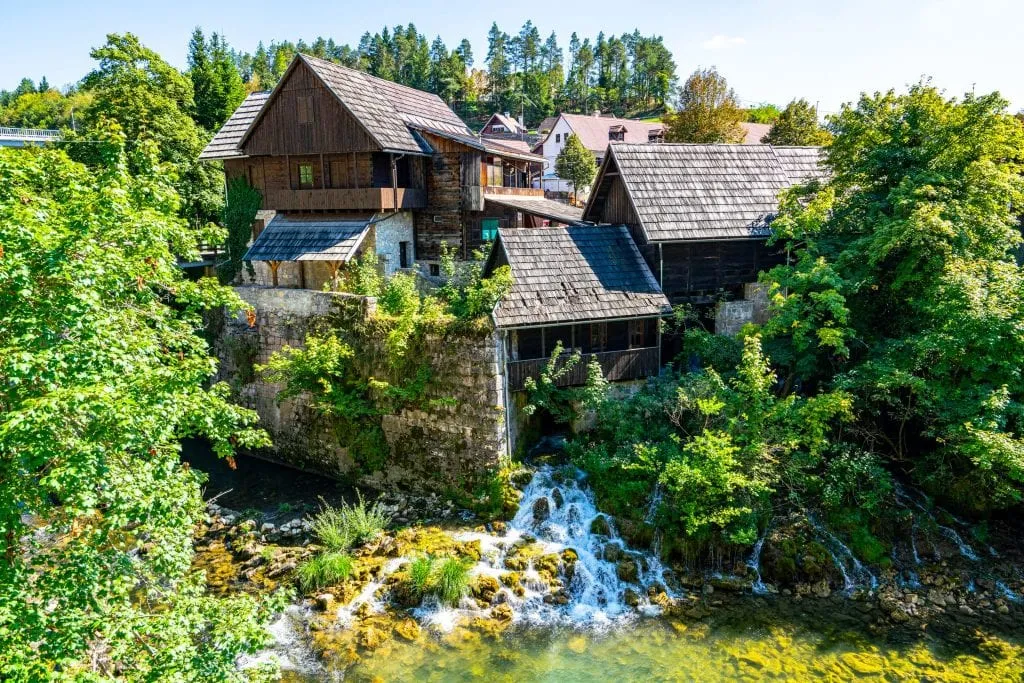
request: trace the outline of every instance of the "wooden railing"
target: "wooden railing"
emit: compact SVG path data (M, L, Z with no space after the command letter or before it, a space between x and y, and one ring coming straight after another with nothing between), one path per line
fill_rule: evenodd
M492 186L484 186L483 191L485 195L506 195L529 196L544 197L544 190L537 188L514 187Z
M309 189L269 189L265 195L263 208L277 210L370 210L375 211L401 209L425 208L427 204L425 191L421 189L405 188L374 187L345 189L341 188ZM397 194L397 207L395 200Z
M660 369L660 350L657 346L633 349L586 354L582 354L580 361L558 380L557 386L579 386L586 383L589 363L592 358L596 359L601 366L606 379L610 381L619 381L639 379L657 375ZM550 359L544 358L520 361L508 361L507 366L509 391L519 391L524 389L526 377L537 378ZM566 353L562 357L567 359L571 354Z

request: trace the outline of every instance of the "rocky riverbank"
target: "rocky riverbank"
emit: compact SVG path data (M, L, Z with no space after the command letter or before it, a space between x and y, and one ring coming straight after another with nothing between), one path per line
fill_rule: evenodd
M520 508L512 520L474 525L471 514L436 496L419 497L393 494L380 499L380 509L392 520L388 531L353 551L353 570L347 580L300 596L275 629L290 631L276 653L286 659L301 647L315 665L342 670L378 651L401 643L474 642L527 628L563 624L585 632L613 630L655 617L692 636L754 611L768 610L779 623L820 619L884 639L906 641L940 634L944 642L975 648L981 633L1014 638L1024 633L1024 611L1017 596L1024 590L1009 561L994 548L984 560L951 551L947 559L869 569L828 546L834 542L806 519L780 520L759 543L753 555L724 572L691 572L680 566L664 566L650 547L657 540L639 525L620 524L596 510L583 482L571 468L545 466L516 478L523 487ZM294 586L296 567L319 551L307 514L284 507L260 520L212 502L197 541L196 566L205 570L213 591L268 591ZM456 605L446 605L410 590L410 561L424 556L456 558L471 569L468 593Z

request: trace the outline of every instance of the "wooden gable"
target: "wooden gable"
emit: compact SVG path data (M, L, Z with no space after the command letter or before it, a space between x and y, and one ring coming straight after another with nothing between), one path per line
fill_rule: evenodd
M351 152L372 152L380 149L374 140L313 71L301 60L296 60L272 94L243 143L244 155L321 154Z

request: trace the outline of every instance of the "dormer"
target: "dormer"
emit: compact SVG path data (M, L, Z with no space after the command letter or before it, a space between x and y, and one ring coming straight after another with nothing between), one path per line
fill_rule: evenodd
M625 126L620 124L610 126L609 131L608 138L610 142L620 141L625 141L625 137L627 130Z

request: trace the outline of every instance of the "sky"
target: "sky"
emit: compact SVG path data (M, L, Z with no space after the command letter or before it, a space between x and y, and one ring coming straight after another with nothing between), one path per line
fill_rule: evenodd
M36 81L43 75L57 88L75 82L94 66L88 51L104 42L106 33L131 31L175 66L184 67L187 42L194 26L223 33L234 48L252 52L259 41L313 39L319 35L355 46L363 32L411 22L430 40L439 34L452 49L464 36L471 41L478 63L486 56L486 35L493 21L505 32L516 33L529 18L545 37L554 30L566 54L571 32L593 39L602 29L607 35L633 31L663 36L675 59L680 81L698 67L717 66L745 105L767 102L783 105L797 96L818 104L820 113L834 112L863 92L904 88L926 76L951 95L999 90L1015 110L1024 109L1024 90L1019 29L1024 23L1024 0L607 0L507 3L451 0L441 3L336 0L292 2L252 0L180 0L151 3L141 0L47 1L0 0L4 22L9 27L0 43L0 89L13 89L25 75Z

